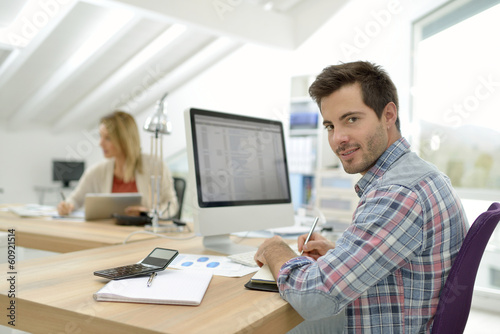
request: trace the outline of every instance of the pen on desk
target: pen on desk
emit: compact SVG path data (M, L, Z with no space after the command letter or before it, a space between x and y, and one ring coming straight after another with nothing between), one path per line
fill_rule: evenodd
M158 274L155 272L151 274L150 278L149 278L147 283L147 287L150 287L152 284L154 277Z
M316 217L307 236L305 241L304 244L305 245L307 244L316 226L319 219L319 217ZM301 256L303 253L303 249L300 254Z

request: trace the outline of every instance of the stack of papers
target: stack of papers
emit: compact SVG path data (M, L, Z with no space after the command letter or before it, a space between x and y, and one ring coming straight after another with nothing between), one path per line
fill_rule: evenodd
M167 270L159 272L152 282L151 286L147 286L149 276L117 280L113 280L108 283L94 295L94 299L98 301L106 301L159 304L190 305L198 305L201 303L212 277L212 273L207 271L185 270Z
M56 207L52 206L33 204L28 204L21 206L13 206L8 208L10 212L14 213L20 217L35 217L52 216L57 213Z

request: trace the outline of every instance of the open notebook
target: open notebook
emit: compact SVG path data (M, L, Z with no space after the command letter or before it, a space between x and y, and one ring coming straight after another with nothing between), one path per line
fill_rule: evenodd
M276 282L271 271L269 266L267 264L263 266L252 276L251 281L255 283L276 284Z
M94 299L98 301L106 301L159 304L194 305L198 305L201 303L212 277L212 272L192 270L167 270L158 273L149 287L147 285L149 276L110 281L102 288L94 294Z
M268 265L264 265L259 269L245 285L246 288L254 290L258 290L274 292L279 292L279 290L276 282Z

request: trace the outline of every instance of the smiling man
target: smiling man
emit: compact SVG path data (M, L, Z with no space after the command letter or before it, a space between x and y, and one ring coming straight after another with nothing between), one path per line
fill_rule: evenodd
M464 239L468 225L462 206L447 177L434 167L411 152L409 143L401 134L398 113L398 100L396 87L385 71L378 66L368 62L354 62L326 67L308 90L320 108L331 149L339 158L345 171L351 174L359 173L363 175L354 188L360 199L351 224L335 245L315 232L305 247L305 235L298 239L299 250L304 250L304 256L299 257L278 237L268 239L260 246L254 258L259 265L268 264L278 283L281 294L306 320L291 332L340 333L430 333L440 294L454 259Z

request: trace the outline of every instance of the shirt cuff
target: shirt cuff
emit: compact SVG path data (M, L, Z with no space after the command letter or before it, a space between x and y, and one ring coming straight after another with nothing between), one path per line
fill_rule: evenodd
M308 257L304 256L300 256L291 259L281 266L277 282L278 287L281 295L284 290L294 287L293 286L293 282L289 281L290 274L294 269L298 268L312 264L314 260Z

